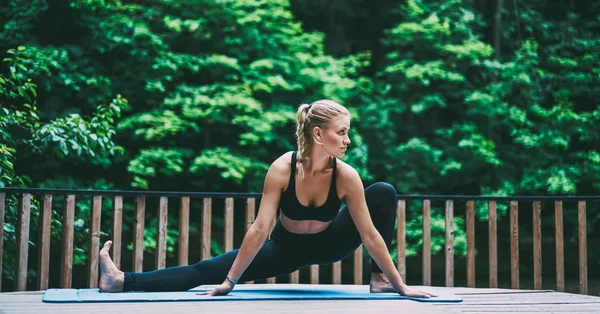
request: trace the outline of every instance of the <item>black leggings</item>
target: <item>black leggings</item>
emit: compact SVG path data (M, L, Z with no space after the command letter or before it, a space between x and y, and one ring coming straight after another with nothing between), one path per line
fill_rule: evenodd
M330 264L350 256L358 247L361 243L361 238L346 205L324 231L314 234L299 234L291 233L284 228L278 220L272 232L270 239L266 240L262 247L239 280L241 282L258 280L288 274L306 266L317 264ZM177 266L153 271L137 273L125 272L124 291L185 291L200 285L209 284L219 284L223 282L237 255L237 249L209 259L201 261L193 265ZM370 215L376 228L382 236L389 250L391 246L396 216L396 191L392 186L386 183L379 182L365 189L365 196ZM376 263L372 259L372 273L378 273L382 272Z

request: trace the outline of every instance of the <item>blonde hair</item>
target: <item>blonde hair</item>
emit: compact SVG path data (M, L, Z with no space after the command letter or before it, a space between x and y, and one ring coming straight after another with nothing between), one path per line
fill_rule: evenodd
M313 141L312 130L316 127L325 128L331 120L341 115L350 115L349 111L343 106L331 100L323 99L325 100L318 100L311 104L303 104L299 106L296 117L297 119L296 135L297 139L297 144L299 152L298 160L301 164L307 159L311 152ZM297 167L297 172L301 181L304 177L303 167Z

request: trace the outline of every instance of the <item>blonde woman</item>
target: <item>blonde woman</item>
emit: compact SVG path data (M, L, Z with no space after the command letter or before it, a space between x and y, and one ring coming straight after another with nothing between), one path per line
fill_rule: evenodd
M389 253L395 221L396 190L388 183L376 183L364 189L357 171L339 159L344 156L349 146L350 114L346 108L332 100L319 100L310 105L304 104L297 109L297 135L298 151L284 153L272 163L265 178L263 193L257 217L245 236L240 248L192 265L172 267L143 273L122 272L116 268L109 255L111 241L106 242L100 253L101 276L99 285L101 292L141 291L183 291L204 284L220 284L206 295L227 295L238 282L257 280L287 274L309 265L333 263L351 255L362 242L372 258L371 292L396 292L402 295L428 298L435 295L421 291L406 285L397 271ZM281 212L271 235L267 240L271 223L279 207ZM346 206L341 208L342 200L346 202Z

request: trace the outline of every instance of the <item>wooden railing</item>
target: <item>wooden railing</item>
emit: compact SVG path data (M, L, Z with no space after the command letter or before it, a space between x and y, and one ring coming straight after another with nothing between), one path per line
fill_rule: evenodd
M97 288L100 241L100 231L103 197L113 197L111 238L114 242L112 256L117 267L121 267L123 204L123 196L135 196L135 224L133 228L133 271L143 271L144 221L146 210L146 197L151 196L159 198L157 211L155 269L166 268L167 250L168 202L177 199L179 206L178 265L188 265L189 255L190 198L202 200L201 248L201 260L210 258L211 249L212 205L214 199L224 199L224 251L234 250L234 202L245 202L245 231L254 221L260 193L206 193L74 190L0 188L0 227L4 223L6 195L11 193L19 195L14 291L26 291L28 261L31 206L32 195L39 195L40 207L37 246L37 268L36 289L43 290L49 288L50 242L53 195L64 195L61 241L60 288L72 287L74 222L77 195L90 195L92 199L89 227L90 231L87 267L88 287ZM486 201L488 210L489 287L498 288L497 213L497 201L510 202L510 241L511 285L512 289L519 289L519 200L532 201L534 289L542 289L542 270L541 197L497 197L432 195L428 196L399 195L397 206L397 240L398 250L397 267L402 277L406 281L406 234L407 200L422 201L422 285L431 285L431 200L445 200L445 286L454 286L454 205L457 200L466 201L465 216L465 226L467 238L466 273L468 287L476 287L475 238L475 201ZM556 260L556 291L565 291L563 211L563 200L577 201L578 207L579 283L579 293L588 294L586 219L586 200L600 200L600 196L573 197L545 197L544 200L554 200ZM363 284L362 246L355 251L353 258L333 263L331 284L342 283L342 262L353 262L354 284ZM319 265L313 265L309 267L311 284L319 284ZM2 259L4 254L3 237L0 237L0 275L2 271ZM289 276L289 283L299 283L299 270ZM277 278L268 278L267 283L275 283Z

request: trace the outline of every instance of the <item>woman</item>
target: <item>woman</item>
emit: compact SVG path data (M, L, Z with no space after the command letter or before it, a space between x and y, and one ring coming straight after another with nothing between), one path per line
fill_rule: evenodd
M245 236L241 248L192 265L174 267L142 273L124 273L116 268L109 256L111 241L106 242L100 253L101 276L99 285L101 292L141 291L182 291L204 284L221 284L206 294L212 296L228 294L239 281L252 281L290 273L308 265L333 263L351 255L362 242L373 259L370 292L397 292L403 295L428 298L435 295L407 286L400 277L389 254L395 221L396 192L392 186L386 183L377 183L365 189L356 170L338 159L344 156L349 144L350 114L346 108L330 100L320 100L310 105L304 104L299 107L297 114L297 131L298 151L285 153L272 163L265 179L262 199L257 217ZM270 226L279 208L281 213L269 239ZM342 199L348 204L340 210Z

